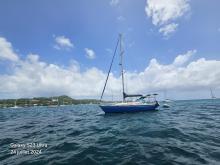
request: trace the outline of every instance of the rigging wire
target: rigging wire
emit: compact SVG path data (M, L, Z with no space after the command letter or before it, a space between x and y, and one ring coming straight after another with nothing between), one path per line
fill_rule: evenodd
M107 77L105 83L102 93L100 99L100 103L103 97L104 92L106 87L109 76L113 63L114 59L116 55L117 49L119 44L120 38L118 38L117 43L115 48L114 53L110 66Z

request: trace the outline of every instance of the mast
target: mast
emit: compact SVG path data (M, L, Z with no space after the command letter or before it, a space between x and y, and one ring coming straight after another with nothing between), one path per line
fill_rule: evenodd
M210 88L210 90L211 98L214 99L216 98L213 93L212 88Z
M123 56L124 52L123 47L122 43L123 45L122 40L122 34L119 34L120 42L120 55L121 59L120 60L120 64L119 64L121 67L121 72L122 82L122 86L123 94L122 92L123 98L123 102L125 102L125 96L124 81L124 77L123 62Z

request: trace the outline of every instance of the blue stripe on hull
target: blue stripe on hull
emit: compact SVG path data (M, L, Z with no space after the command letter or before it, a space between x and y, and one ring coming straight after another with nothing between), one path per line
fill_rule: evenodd
M159 106L155 104L156 105L131 105L127 106L123 105L124 106L119 106L113 105L115 106L107 105L100 105L101 109L106 113L117 113L132 112L137 112L144 111L157 110L155 109Z

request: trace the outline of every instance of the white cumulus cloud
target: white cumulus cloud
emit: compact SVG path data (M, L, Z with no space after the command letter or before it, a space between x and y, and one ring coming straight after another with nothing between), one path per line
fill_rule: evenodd
M184 13L188 11L190 7L188 3L188 0L151 0L147 0L147 5L145 9L146 12L148 16L152 18L152 21L154 25L158 25L165 24L170 21L172 21L182 16L183 16Z
M24 97L43 96L60 95L65 94L75 98L90 97L99 98L100 95L103 88L107 73L95 67L88 68L85 70L80 70L80 64L74 60L70 62L69 66L65 67L50 63L45 62L41 60L39 55L35 54L28 54L26 58L17 62L9 73L0 74L0 82L5 82L0 85L0 97L3 98ZM176 56L172 63L166 65L162 64L155 59L151 60L144 70L139 72L127 71L125 75L126 85L126 91L129 93L147 93L151 91L160 91L165 89L168 91L175 91L178 93L172 98L176 99L181 98L178 96L184 97L184 92L188 92L192 98L198 97L196 98L202 97L194 91L202 91L205 89L207 92L206 98L209 97L209 91L210 87L217 90L220 90L220 61L216 60L208 60L202 58L192 61L191 58L196 52L196 50L190 50L185 53ZM106 89L105 96L110 96L113 94L116 96L121 96L121 77L115 75L111 72Z
M152 19L152 23L156 26L161 26L160 31L166 31L164 30L169 28L170 30L167 32L169 33L163 33L164 35L168 35L166 34L173 32L177 29L178 24L172 22L174 21L181 17L190 10L189 0L147 0L147 5L146 3L145 11L148 17Z
M192 50L188 51L186 54L180 55L178 55L175 59L173 63L173 65L178 66L180 66L184 64L189 61L189 59L198 51L196 50Z
M0 37L0 60L5 60L14 61L18 61L19 59L17 55L14 51L11 43L7 41L4 37Z
M74 47L74 46L70 39L64 36L56 36L55 39L55 43L54 48L59 49L57 50L65 49L63 50L68 50Z
M90 59L94 59L96 56L94 50L87 48L85 48L86 56L86 57Z

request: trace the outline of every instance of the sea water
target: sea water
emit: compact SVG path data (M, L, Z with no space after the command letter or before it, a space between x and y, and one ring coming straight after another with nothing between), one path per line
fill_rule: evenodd
M210 100L178 101L170 103L172 106L168 109L161 108L157 111L135 113L113 114L109 114L105 115L97 105L78 105L54 107L40 107L9 109L0 109L0 164L4 165L8 164L12 165L41 164L43 165L48 164L52 165L57 164L107 164L111 165L116 164L149 164L154 165L171 164L181 164L185 165L190 164L210 164L214 165L220 164L220 100Z

